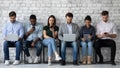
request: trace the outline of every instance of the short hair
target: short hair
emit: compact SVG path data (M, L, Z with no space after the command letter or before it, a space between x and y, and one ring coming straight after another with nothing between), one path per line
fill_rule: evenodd
M69 16L67 17L72 17L73 19L73 14L70 12L68 12L65 16L65 17Z
M107 11L102 11L101 15L103 15L101 16L109 15L109 12Z
M32 16L31 14L29 19L35 19L36 21L36 18L37 20L36 15L32 14Z
M92 21L91 17L88 15L87 15L84 20L84 21L87 20Z
M9 14L9 17L15 16L16 18L16 12L15 11L11 11Z
M56 23L56 17L54 15L50 15L48 18L48 25L47 23L48 27L50 24L49 23L49 19L52 18L54 19L54 24L53 24L55 27Z

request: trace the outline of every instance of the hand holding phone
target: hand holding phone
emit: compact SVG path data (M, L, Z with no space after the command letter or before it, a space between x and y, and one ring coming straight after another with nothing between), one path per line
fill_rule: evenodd
M107 37L109 37L109 33L105 32L104 35Z
M105 32L104 32L105 35L109 33Z

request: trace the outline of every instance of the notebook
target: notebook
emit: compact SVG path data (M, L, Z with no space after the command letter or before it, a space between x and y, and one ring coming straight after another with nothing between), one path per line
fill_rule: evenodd
M63 40L66 41L70 42L71 41L76 41L76 34L63 34Z
M19 38L17 34L9 34L6 36L6 40L9 41L18 41L18 37Z

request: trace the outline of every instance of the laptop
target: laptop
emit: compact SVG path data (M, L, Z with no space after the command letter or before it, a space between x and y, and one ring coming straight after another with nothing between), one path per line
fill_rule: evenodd
M76 34L63 34L63 40L66 41L71 42L72 41L76 41Z
M18 37L19 38L17 34L9 34L6 36L6 40L9 41L18 41Z

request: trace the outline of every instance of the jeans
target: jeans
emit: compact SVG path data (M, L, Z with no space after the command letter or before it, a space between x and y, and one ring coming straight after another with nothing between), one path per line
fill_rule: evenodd
M15 45L16 49L16 60L20 60L20 53L22 50L22 45L20 41L13 42L11 41L5 41L3 45L4 45L4 49L3 47L4 53L4 58L5 60L9 60L9 47L14 47Z
M43 42L44 46L47 46L48 48L48 56L51 57L53 52L57 51L56 47L57 49L56 44L56 43L54 38L46 38L48 39L44 39Z
M78 53L77 55L78 51L77 42L71 42L61 41L61 54L62 60L63 60L67 59L65 58L66 54L66 46L70 46L71 45L73 49L73 61L77 61L77 59Z
M31 45L33 41L34 40L30 41L25 41L24 44L25 45L24 49L25 47L24 51L28 58L30 56L29 49L30 46L31 48ZM36 56L40 56L42 47L41 46L41 42L39 41L38 40L35 44L34 48L36 48Z
M81 41L82 50L82 54L83 58L85 56L92 56L93 52L93 42L91 41L84 41L86 42Z

